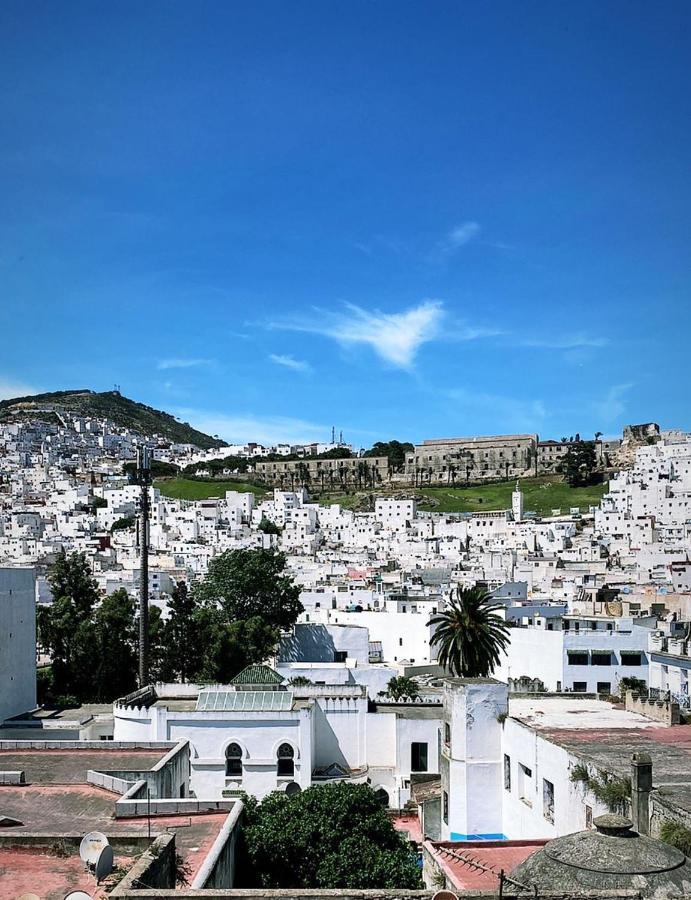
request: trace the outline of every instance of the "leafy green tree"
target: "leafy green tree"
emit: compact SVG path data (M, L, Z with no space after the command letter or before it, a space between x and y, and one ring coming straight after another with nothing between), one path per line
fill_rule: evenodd
M567 482L573 487L593 484L596 478L597 466L597 461L595 445L594 441L584 441L578 440L572 442L562 460L560 468Z
M430 618L429 625L435 625L436 629L430 641L431 646L438 646L438 662L455 676L466 677L488 677L493 671L510 640L508 623L496 612L503 607L492 602L491 596L483 589L476 586L471 588L458 588L456 596L451 598L447 608Z
M67 555L63 550L48 570L47 579L54 601L63 598L69 598L79 619L89 616L99 597L98 584L93 577L89 563L84 553L75 553Z
M229 621L244 620L259 617L275 628L286 629L292 626L303 609L299 599L300 589L285 571L286 555L272 549L227 551L211 560L206 578L194 591L195 597L202 604L219 604Z
M93 625L94 635L93 660L92 672L93 678L93 688L89 699L98 702L109 702L134 690L137 685L137 636L135 628L135 603L126 590L121 588L105 598L95 612Z
M135 526L136 520L136 516L126 516L115 520L111 527L111 533L120 530L126 530Z
M92 614L99 597L97 582L93 579L86 555L79 553L67 555L63 551L49 568L47 577L53 596L53 603L47 606L40 606L37 612L37 624L39 641L51 656L51 692L53 697L75 696L81 699L89 696L90 684L89 672L93 658L93 629Z
M199 604L188 588L185 582L180 581L176 585L168 602L168 618L163 626L161 678L166 681L179 680L184 683L190 681L200 669L200 650L203 645L200 641L200 623L197 616Z
M226 619L222 611L206 606L197 611L194 617L201 639L200 650L197 657L194 677L200 680L227 683L240 671L250 664L263 661L273 654L280 638L280 632L260 617L231 622Z
M395 472L401 472L405 465L405 454L414 451L414 445L409 442L400 442L396 440L386 442L376 442L371 449L366 451L364 455L367 457L378 457L387 456L390 469Z
M289 685L297 687L302 687L312 685L313 683L310 679L305 676L297 675L289 679Z
M281 534L281 528L275 523L263 516L258 526L258 530L266 534L272 534L277 535Z
M413 678L404 676L394 676L389 681L387 685L386 695L394 700L399 700L405 697L412 699L419 696L420 693L418 684Z
M247 805L244 839L248 865L242 867L246 876L255 880L251 887L272 888L420 889L422 884L415 857L404 838L394 828L386 810L369 786L344 783L313 787L291 796L278 791L270 794L259 804L250 800Z

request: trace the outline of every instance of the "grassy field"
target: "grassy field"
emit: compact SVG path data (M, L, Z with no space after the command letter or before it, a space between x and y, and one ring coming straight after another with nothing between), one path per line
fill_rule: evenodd
M226 491L253 492L259 500L267 494L265 489L256 485L238 481L216 481L210 482L200 481L179 477L177 478L163 479L155 481L155 487L159 488L162 494L175 499L194 500L207 499L211 497L223 497Z
M419 501L419 509L441 512L469 512L510 508L515 481L465 487L422 487L398 491L428 498L428 502ZM596 505L607 488L606 483L582 488L574 488L553 477L545 477L521 480L525 509L541 515L550 515L552 509L560 509L566 513L570 507L579 507L585 512L590 505ZM180 477L160 480L154 482L163 495L176 499L197 500L212 497L223 497L226 491L252 491L260 501L267 494L267 490L260 486L239 481L198 481ZM371 492L345 493L336 492L322 495L318 498L321 504L339 503L345 508L362 508L362 502ZM385 491L374 496L384 496L389 492Z
M429 503L421 500L418 505L420 509L441 512L470 512L510 508L515 481L464 487L422 487L409 489L411 494L428 498ZM579 506L584 513L590 505L596 505L607 488L606 483L582 488L573 488L552 476L520 480L525 509L543 516L558 508L565 512L571 507ZM333 493L319 497L322 504L339 503L346 508L361 508L362 494L351 494ZM396 493L407 493L403 490Z
M521 480L520 485L524 495L524 507L526 511L532 511L540 515L549 515L553 509L560 509L566 513L570 507L580 507L583 512L591 505L597 505L608 487L605 483L581 488L573 488L563 482L548 477ZM476 486L450 488L444 487L421 488L420 492L434 501L430 504L420 503L419 508L448 512L473 512L488 509L502 509L511 507L511 496L515 481Z

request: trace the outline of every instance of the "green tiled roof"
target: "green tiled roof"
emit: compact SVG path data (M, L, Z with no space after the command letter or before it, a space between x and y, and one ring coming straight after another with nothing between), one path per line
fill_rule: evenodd
M285 680L274 670L270 667L265 665L250 665L237 674L229 683L233 684L247 685L280 684Z

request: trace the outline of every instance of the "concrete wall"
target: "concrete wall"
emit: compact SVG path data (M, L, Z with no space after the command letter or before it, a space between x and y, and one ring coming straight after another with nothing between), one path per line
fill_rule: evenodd
M237 843L239 838L243 809L243 804L238 800L234 804L223 826L212 847L192 883L191 887L197 889L220 888L233 888L235 877L235 858Z
M110 897L128 897L136 894L137 889L156 888L175 888L175 834L165 834L157 837L146 851L142 854L122 880L111 893Z
M447 723L450 730L450 741L445 740L446 734L442 733L441 752L442 809L444 805L444 796L448 796L448 817L442 816L442 836L444 840L502 839L501 783L502 749L500 716L506 713L508 702L508 685L488 679L448 679L444 685L444 703L442 727L445 733Z
M369 635L367 629L361 626L349 625L310 624L304 623L295 625L293 634L281 641L277 655L277 662L318 662L333 663L335 652L346 652L348 657L357 661L358 665L367 665L369 661Z
M35 598L35 571L31 568L0 568L0 721L36 708L36 621Z

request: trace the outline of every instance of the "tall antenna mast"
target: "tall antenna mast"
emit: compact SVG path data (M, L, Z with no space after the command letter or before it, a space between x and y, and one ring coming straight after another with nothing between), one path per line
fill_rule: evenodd
M332 430L331 443L334 444L335 442L335 426L332 426Z
M140 503L140 526L139 530L140 552L140 576L139 631L139 688L147 686L149 680L148 639L148 631L149 611L148 607L149 593L148 557L149 547L149 487L151 483L151 461L152 451L148 446L140 446L138 450L136 481L141 488Z

